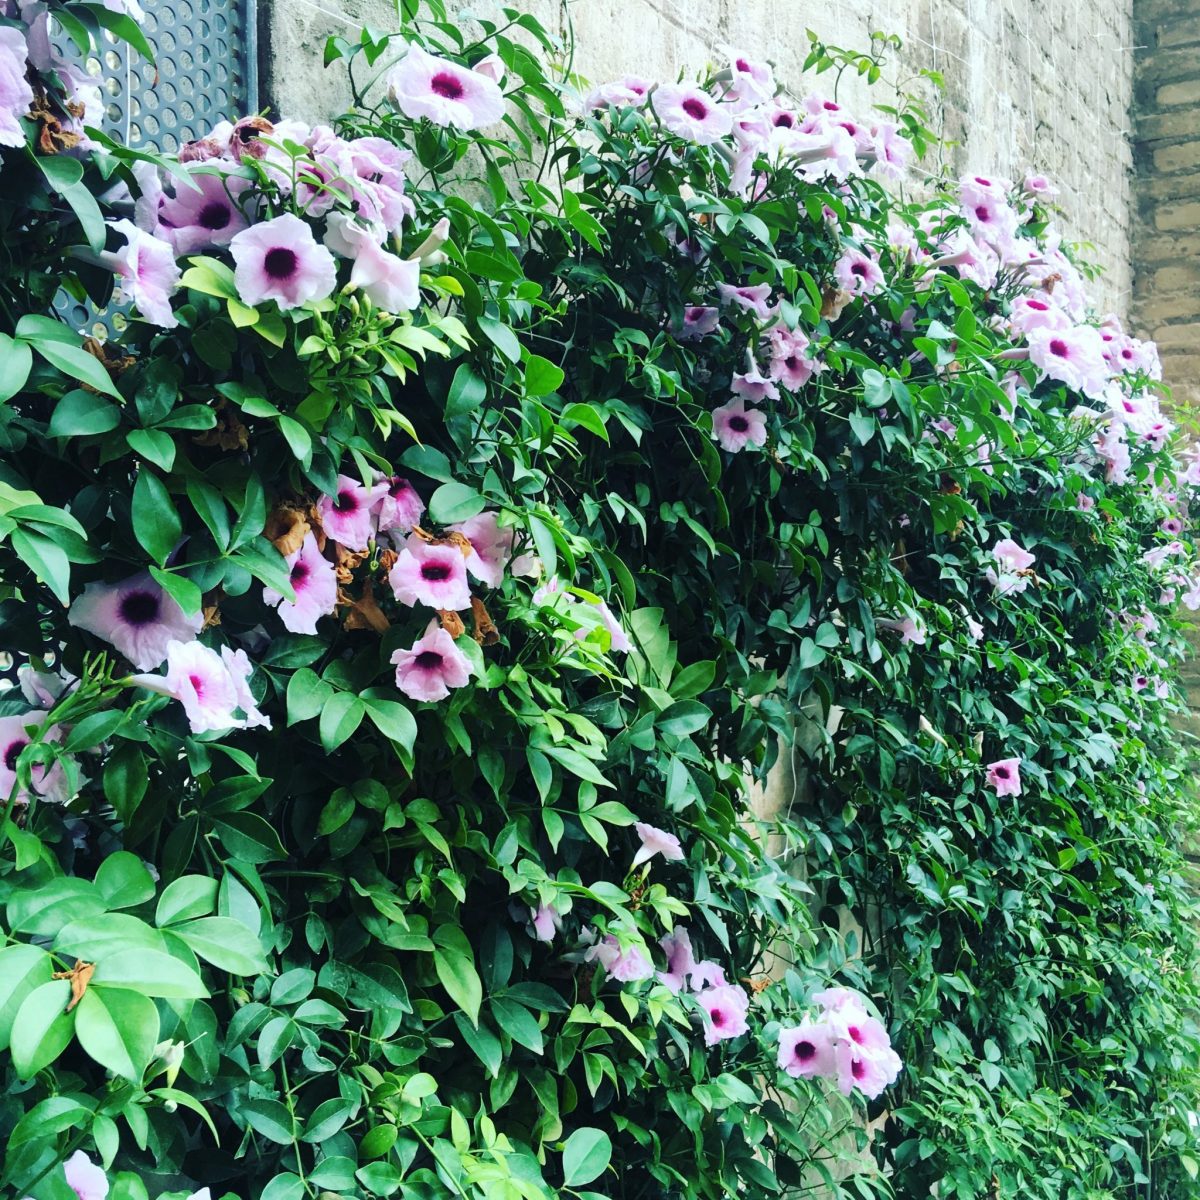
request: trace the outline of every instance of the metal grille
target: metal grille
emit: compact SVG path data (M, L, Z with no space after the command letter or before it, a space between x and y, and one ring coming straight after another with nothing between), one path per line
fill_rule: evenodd
M93 59L86 64L89 72L101 78L106 100L105 127L112 135L134 146L147 145L168 152L204 134L222 119L234 120L257 106L253 4L242 0L142 0L146 16L142 28L155 53L155 66L147 62L104 33L103 63Z
M173 152L183 143L201 137L223 119L233 120L257 109L256 0L140 0L146 16L141 27L156 56L153 66L108 32L102 32L99 51L85 60L84 69L100 84L105 101L103 129L126 144ZM70 325L103 340L125 328L125 315L118 304L97 310L60 293L54 305ZM57 39L59 52L72 55L74 48L68 39Z

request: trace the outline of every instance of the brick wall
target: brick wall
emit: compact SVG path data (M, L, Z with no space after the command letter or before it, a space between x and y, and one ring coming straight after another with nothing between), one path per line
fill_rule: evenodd
M1137 217L1132 247L1135 273L1133 320L1139 332L1159 342L1166 381L1172 385L1178 405L1200 406L1200 0L1137 0L1135 34L1138 47L1134 108Z
M1130 181L1129 114L1133 83L1132 0L859 0L582 0L575 0L565 14L558 0L511 0L534 12L551 28L565 33L569 22L577 38L576 69L596 82L631 71L661 78L704 65L724 42L775 61L780 78L793 90L805 90L799 68L807 51L806 27L831 43L862 50L873 30L899 34L906 44L893 73L910 81L921 67L942 71L948 87L939 97L930 90L935 127L956 143L944 153L952 170L1019 175L1032 166L1053 176L1062 190L1062 228L1067 239L1094 242L1093 256L1108 272L1097 290L1103 308L1127 313L1131 286L1129 246ZM312 120L338 112L349 100L340 75L320 69L321 49L328 34L354 35L364 22L381 31L394 26L392 0L259 0L266 94L282 112ZM866 101L857 80L847 80L840 98L854 105ZM485 16L490 0L470 5L473 12ZM871 91L884 101L883 87Z

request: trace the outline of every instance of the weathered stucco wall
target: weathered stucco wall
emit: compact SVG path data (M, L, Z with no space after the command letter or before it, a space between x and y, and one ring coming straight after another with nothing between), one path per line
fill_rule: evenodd
M723 43L771 59L788 90L801 94L808 90L799 70L809 46L804 30L811 28L826 41L852 49L866 49L871 30L898 34L906 43L892 74L918 89L917 72L924 68L942 72L947 90L934 100L933 125L956 143L947 153L953 170L1018 175L1032 166L1053 176L1061 189L1063 236L1096 244L1094 256L1108 272L1099 294L1105 306L1123 313L1129 309L1130 111L1134 68L1132 0L812 0L576 0L564 11L558 0L509 0L531 10L562 35L572 24L576 40L576 70L596 82L631 71L660 78L703 66ZM381 31L395 27L391 0L259 0L266 94L277 110L309 120L332 115L349 100L341 75L320 69L322 45L329 34L355 35L363 23ZM856 106L865 100L857 80L848 80L840 98ZM469 5L478 16L497 6L485 1ZM882 85L871 93L883 101Z
M1132 316L1139 332L1158 341L1164 364L1164 378L1172 385L1177 405L1200 406L1200 0L1139 0L1136 7L1137 75L1135 103L1136 215L1133 251L1135 270L1135 300Z

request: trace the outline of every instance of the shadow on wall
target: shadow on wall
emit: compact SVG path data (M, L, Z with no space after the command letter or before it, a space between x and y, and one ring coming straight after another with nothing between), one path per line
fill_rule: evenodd
M1172 386L1177 407L1200 405L1200 0L1138 0L1135 5L1137 56L1135 98L1135 199L1137 214L1133 244L1135 272L1133 318L1138 331L1158 342L1166 381Z
M920 69L936 70L944 76L947 90L939 97L928 88L934 127L957 143L949 169L1019 177L1030 168L1050 174L1061 190L1062 232L1068 240L1086 231L1096 242L1093 256L1108 273L1096 290L1104 307L1126 316L1130 291L1130 109L1133 87L1133 0L940 0L831 0L807 4L789 0L569 0L505 0L534 13L550 29L575 32L575 69L596 83L632 72L659 79L694 71L728 47L771 58L785 87L801 95L815 83L799 71L808 49L807 27L832 44L864 50L873 31L898 34L906 44L892 72L906 89L921 91ZM258 0L264 93L280 113L310 121L328 118L349 105L344 76L321 69L323 42L331 33L354 37L364 23L379 31L395 28L393 0ZM867 92L856 79L844 79L838 98L850 107L865 106ZM499 0L479 0L471 10L482 17L501 7ZM829 74L820 79L821 89L833 91Z

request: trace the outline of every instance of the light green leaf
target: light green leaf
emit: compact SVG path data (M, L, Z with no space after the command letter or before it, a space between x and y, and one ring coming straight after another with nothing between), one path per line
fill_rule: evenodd
M125 989L103 989L88 987L77 1007L75 1032L81 1046L95 1060L116 1074L135 1083L140 1081L153 1055L154 1048L159 1040L159 1021L156 1006L150 998L136 991Z

